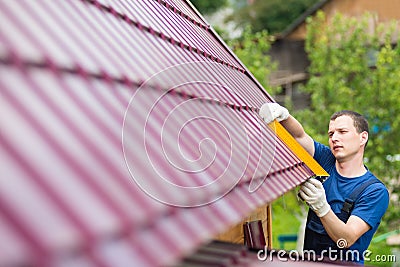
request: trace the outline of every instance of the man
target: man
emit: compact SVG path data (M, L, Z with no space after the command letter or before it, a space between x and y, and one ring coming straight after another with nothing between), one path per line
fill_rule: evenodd
M306 227L304 246L304 250L314 251L319 255L335 257L334 259L355 261L364 264L364 252L368 247L388 206L389 196L386 188L367 168L363 163L364 151L368 141L368 121L361 115L352 111L341 111L333 114L329 123L328 135L329 139L329 147L314 141L304 130L301 124L289 114L288 110L276 103L267 103L260 108L260 116L268 123L278 119L285 128L324 169L331 175L323 184L317 179L310 179L300 186L299 196L310 206ZM349 206L349 197L357 195L353 206ZM348 210L348 216L343 210ZM364 185L365 189L359 189Z

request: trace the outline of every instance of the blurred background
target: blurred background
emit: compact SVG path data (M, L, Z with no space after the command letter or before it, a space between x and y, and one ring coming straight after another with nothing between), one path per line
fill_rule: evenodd
M285 0L192 0L192 4L196 7L275 100L288 108L295 117L299 120L314 139L326 144L328 140L326 132L330 115L336 111L344 109L354 110L366 116L370 124L370 137L365 156L365 165L385 183L390 193L390 202L389 207L369 248L373 255L395 255L398 262L378 261L365 262L368 266L400 266L400 205L399 201L400 187L400 115L400 0ZM274 202L272 207L274 248L297 249L301 241L301 233L307 210L303 203L297 200L295 191L291 191Z

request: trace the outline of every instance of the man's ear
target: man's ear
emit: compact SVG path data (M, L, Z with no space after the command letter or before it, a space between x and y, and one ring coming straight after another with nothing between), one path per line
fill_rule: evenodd
M368 132L365 131L360 134L360 139L361 143L359 144L363 145L366 145L367 142L369 137Z

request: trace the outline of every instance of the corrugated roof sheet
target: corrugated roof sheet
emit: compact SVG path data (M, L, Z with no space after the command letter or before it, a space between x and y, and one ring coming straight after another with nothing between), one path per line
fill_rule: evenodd
M88 0L50 1L44 0L26 1L0 0L0 108L0 165L0 266L159 266L174 263L257 207L271 201L313 175L312 171L287 148L262 121L258 114L258 107L272 100L198 14L184 1L124 1ZM251 181L258 189L252 193L248 192Z

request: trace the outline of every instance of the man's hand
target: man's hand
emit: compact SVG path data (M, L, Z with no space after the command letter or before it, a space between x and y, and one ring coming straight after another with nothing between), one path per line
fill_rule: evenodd
M317 215L318 217L322 217L326 215L330 210L330 206L327 201L326 198L325 191L321 182L316 179L312 178L311 178L302 185L299 192L300 195L303 199Z
M280 122L280 121L288 119L289 115L289 114L288 110L277 103L264 103L260 109L259 114L263 119L266 123L270 123L276 119Z

